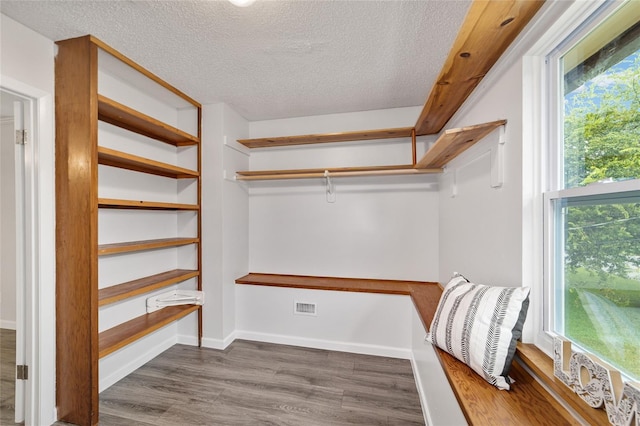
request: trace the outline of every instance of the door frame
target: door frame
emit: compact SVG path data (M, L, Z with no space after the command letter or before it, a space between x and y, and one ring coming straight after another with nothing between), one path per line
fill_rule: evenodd
M25 99L26 115L31 118L27 131L28 137L24 150L24 216L25 231L24 250L25 256L24 315L15 322L22 321L17 327L22 327L25 342L24 360L29 369L29 377L24 383L24 419L26 425L50 424L57 420L55 409L55 233L54 115L53 95L5 75L0 75L0 87L5 91Z

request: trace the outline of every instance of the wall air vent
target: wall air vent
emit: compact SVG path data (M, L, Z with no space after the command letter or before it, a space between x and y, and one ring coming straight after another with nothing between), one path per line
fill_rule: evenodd
M294 301L294 314L303 315L309 315L316 316L317 314L317 307L315 303L300 302L296 301L295 303Z

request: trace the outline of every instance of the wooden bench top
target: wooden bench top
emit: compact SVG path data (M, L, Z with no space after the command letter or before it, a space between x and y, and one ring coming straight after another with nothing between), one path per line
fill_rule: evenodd
M580 399L553 376L553 362L549 357L533 345L519 344L517 350L517 362L513 363L510 375L515 381L510 391L500 391L485 381L470 368L444 351L436 348L436 353L461 408L469 424L474 425L516 425L520 426L535 425L578 425L582 424L540 384L539 379L557 394L589 424L597 425L608 424L606 413L602 410L596 410L587 406ZM432 282L397 280L366 279L251 273L236 280L236 284L243 284L308 289L362 292L407 295L411 298L426 330L428 330L438 305L442 289L438 283ZM527 369L533 371L538 380L531 375Z

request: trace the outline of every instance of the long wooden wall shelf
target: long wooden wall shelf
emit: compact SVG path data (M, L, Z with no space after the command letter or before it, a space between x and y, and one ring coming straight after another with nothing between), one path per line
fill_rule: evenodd
M98 295L99 306L107 305L119 301L178 283L200 275L198 270L194 270L177 269L161 273L119 284L104 288L99 290Z
M325 171L331 177L347 177L370 176L409 175L436 173L442 172L442 169L415 169L413 165L401 165L399 166L384 166L339 168L317 169L276 170L262 171L243 171L237 172L237 180L251 181L256 180L269 180L315 178L320 178L325 177Z
M305 135L248 139L239 139L237 142L249 148L266 148L284 146L344 142L368 140L386 139L410 137L413 131L413 127L406 127L402 128L395 128L335 133Z
M135 110L108 98L102 95L98 95L98 117L100 120L131 131L175 146L180 146L195 145L199 143L199 138Z
M190 204L170 203L160 202L144 201L130 200L116 199L98 198L98 205L100 208L119 209L132 209L155 210L186 210L197 211L199 207L197 204Z
M102 358L147 335L154 331L182 318L189 314L198 310L201 306L189 305L179 305L166 307L154 312L140 316L103 332L99 334L99 358Z
M497 128L506 124L506 120L498 120L492 122L460 128L446 130L416 164L416 168L433 168L444 167L447 163L486 136Z
M98 245L98 256L148 250L181 246L185 245L194 244L199 242L199 238L169 238L165 239L160 239L128 242L108 244Z
M506 124L506 120L498 120L492 122L448 130L441 134L438 139L418 162L415 161L415 132L412 128L390 129L385 131L398 130L393 137L400 137L401 132L404 136L411 136L413 149L413 164L384 166L304 169L251 171L236 171L236 179L242 181L320 178L328 176L335 177L410 175L440 173L447 163L497 128ZM294 137L237 140L250 148L276 146L282 145L269 145L268 141L291 140L300 143L310 143L335 142L334 138L336 134L310 135ZM380 139L378 132L383 131L364 131L357 134L361 136L376 135L369 139ZM310 142L299 142L307 140L309 137ZM327 140L323 142L323 135ZM368 139L363 137L359 140ZM297 144L292 142L288 145Z
M150 174L177 179L193 179L198 178L200 172L152 160L104 147L98 146L98 160L99 164L120 168L128 170Z

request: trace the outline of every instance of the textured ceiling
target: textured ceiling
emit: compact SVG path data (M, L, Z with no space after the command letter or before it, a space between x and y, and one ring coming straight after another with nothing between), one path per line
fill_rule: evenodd
M92 34L185 92L203 104L225 102L250 121L279 118L422 105L441 68L470 4L470 0L376 1L273 1L257 0L251 7L239 8L225 1L15 1L1 0L0 7L2 13L53 40L58 40Z

